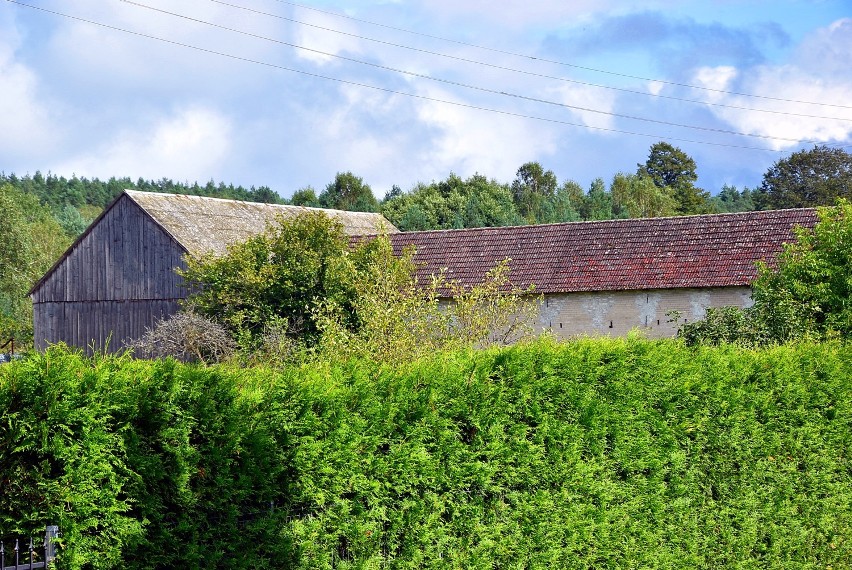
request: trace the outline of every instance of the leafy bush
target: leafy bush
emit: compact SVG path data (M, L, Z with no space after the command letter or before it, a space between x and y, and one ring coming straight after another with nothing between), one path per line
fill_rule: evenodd
M355 326L346 326L350 321L342 308L329 299L318 306L315 317L321 333L319 346L321 357L327 360L346 360L355 357L364 357L381 362L397 362L416 359L443 350L508 344L531 338L539 300L532 296L532 289L523 290L510 285L508 262L503 262L490 271L481 284L467 289L440 276L434 276L429 284L417 283L413 261L414 250L407 250L396 256L387 236L380 236L361 245L351 256L354 294L351 309Z
M5 487L0 508L0 532L57 521L64 535L62 562L65 568L325 568L612 567L679 568L687 567L842 568L852 565L852 484L849 453L852 418L852 349L842 343L800 344L753 351L733 346L689 348L678 341L596 340L560 344L541 342L492 350L447 352L396 367L364 360L268 370L101 358L93 361L57 349L0 368L0 479Z
M507 262L494 267L482 284L467 290L437 275L430 283L417 283L412 249L395 253L388 235L379 235L350 244L340 224L321 213L310 213L282 220L262 234L230 247L225 256L189 260L184 276L192 289L186 307L222 324L237 339L250 361L281 363L321 354L322 358L344 360L358 355L388 361L416 358L446 348L513 342L531 336L538 300L528 291L511 286ZM178 356L185 352L180 346L163 353ZM441 301L452 296L452 302Z
M259 345L267 324L286 319L290 336L312 343L318 332L312 311L317 299L329 299L348 309L353 295L345 260L349 247L349 241L340 223L321 213L308 213L281 221L261 234L229 247L226 256L209 255L199 259L189 258L183 276L191 290L187 303L187 308L223 324L242 346L253 350Z
M796 228L796 242L786 244L775 268L759 263L759 275L753 286L754 305L746 310L729 307L721 309L708 309L705 319L683 325L678 333L689 344L717 344L721 342L737 342L752 345L786 342L809 337L818 338L848 337L852 332L852 204L840 199L835 207L818 209L819 220L813 229Z

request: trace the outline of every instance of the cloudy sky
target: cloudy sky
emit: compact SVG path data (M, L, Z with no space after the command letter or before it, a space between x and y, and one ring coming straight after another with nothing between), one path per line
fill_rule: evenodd
M285 197L308 185L321 189L341 170L363 176L380 198L394 183L406 191L416 183L480 173L508 183L523 162L536 161L587 188L593 178L634 171L654 142L667 139L697 160L700 185L716 194L723 184L754 187L774 162L816 142L852 148L852 0L666 0L638 2L611 0L385 0L346 2L339 0L74 0L0 0L0 170L20 174L49 171L67 176L124 176L269 186Z

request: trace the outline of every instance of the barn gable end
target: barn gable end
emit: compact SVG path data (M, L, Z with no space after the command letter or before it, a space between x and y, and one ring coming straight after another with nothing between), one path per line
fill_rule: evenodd
M279 220L311 211L321 212L339 221L347 235L374 233L381 230L393 233L398 230L379 214L253 203L213 198L126 190L103 213L29 292L33 301L34 343L39 350L57 341L92 351L114 351L123 347L126 340L138 338L158 321L179 311L179 301L187 296L176 269L185 267L184 256L218 255L224 253L229 245L256 235Z
M184 266L183 255L187 251L127 195L123 193L84 233L32 290L35 346L40 349L51 343L62 341L70 345L90 349L118 348L125 339L138 336L159 319L175 312L180 298L184 297L181 278L173 270Z

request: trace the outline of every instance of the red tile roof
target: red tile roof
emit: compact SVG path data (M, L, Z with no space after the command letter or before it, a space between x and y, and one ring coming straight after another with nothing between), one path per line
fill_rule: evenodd
M749 285L756 276L755 261L772 262L784 243L794 240L792 228L797 225L812 227L818 218L814 209L792 209L761 212L552 224L544 225L398 233L390 236L396 252L409 245L415 245L419 279L425 279L445 268L447 278L468 286L480 283L486 272L504 259L510 259L510 280L517 286L526 287L534 283L536 292L545 293L734 286Z

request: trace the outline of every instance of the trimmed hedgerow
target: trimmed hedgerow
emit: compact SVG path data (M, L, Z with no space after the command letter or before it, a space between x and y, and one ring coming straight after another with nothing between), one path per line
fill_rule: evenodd
M565 344L542 342L499 350L455 352L396 367L357 360L343 365L317 364L278 371L84 358L55 349L0 370L0 478L17 499L0 503L0 532L54 520L63 527L65 567L194 568L469 568L727 567L834 568L852 566L852 387L849 346L831 343L750 350L730 346L688 348L678 341L588 340Z

